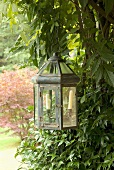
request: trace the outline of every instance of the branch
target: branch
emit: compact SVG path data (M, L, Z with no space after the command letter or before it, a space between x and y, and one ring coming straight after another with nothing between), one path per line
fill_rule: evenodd
M110 16L109 15L107 16L104 10L99 6L92 0L89 0L89 4L97 11L111 23L114 24L114 19Z

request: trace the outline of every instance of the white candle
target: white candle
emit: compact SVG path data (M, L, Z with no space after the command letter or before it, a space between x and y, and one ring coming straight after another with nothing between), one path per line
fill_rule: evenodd
M51 102L49 98L49 94L46 94L46 109L49 110L50 108L50 106Z
M71 89L69 92L69 100L68 109L72 109L73 99L73 91Z

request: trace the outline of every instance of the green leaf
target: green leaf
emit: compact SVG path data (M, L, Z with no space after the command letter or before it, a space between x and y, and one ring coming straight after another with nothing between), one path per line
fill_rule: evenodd
M52 24L50 31L52 33L54 28L54 24Z
M80 102L81 104L85 102L86 98L85 94L81 99Z
M83 8L85 8L88 2L88 0L79 0L80 3Z
M97 168L97 170L101 170L102 164L103 163L100 163Z
M103 56L101 58L105 61L114 61L114 54L109 53L101 52L101 56Z
M62 140L58 143L58 147L59 146L64 143L64 140Z
M59 26L58 22L54 22L56 23L53 25L58 26Z
M101 79L103 74L103 70L102 66L100 67L99 67L95 74L96 81L97 85Z
M30 112L34 110L34 106L32 105L31 105L27 107L28 111L30 111Z
M74 164L78 169L79 167L79 162L74 162Z
M107 145L106 150L106 155L109 153L112 147L112 144L108 144L110 145Z
M7 14L7 10L8 4L3 2L4 1L0 2L0 13L6 15Z
M106 69L109 71L114 72L114 69L113 64L109 64L105 63L103 65L105 68Z
M13 13L12 12L12 7L10 3L8 10L7 8L7 16L10 18L12 18Z
M105 68L104 77L108 84L109 84L114 87L114 73L110 71L109 71L106 69Z
M101 137L101 144L103 147L104 143L104 137Z
M110 160L112 156L111 152L110 154L109 154L105 157L105 161Z
M96 60L93 65L92 70L92 75L94 75L96 71L97 71L100 65L101 61L100 59L96 59Z
M110 13L113 8L114 2L114 0L104 0L105 6L105 10L107 15Z
M80 163L79 166L79 170L86 170L85 165L84 163Z
M94 27L95 23L89 18L88 18L84 20L84 24L85 24L87 28L90 27Z
M26 35L25 32L21 32L21 37L26 44L28 43L28 40Z
M59 167L63 164L65 163L63 161L59 161L58 166Z
M51 161L53 161L55 159L56 155L54 154L49 155L51 156Z
M94 60L96 56L94 53L93 55L90 56L92 57L89 57L86 64L86 68L87 68L91 65Z
M91 28L89 32L92 34L97 32L98 30L98 28ZM93 24L93 26L94 26L94 25Z
M114 44L111 42L107 42L108 47L112 49L114 49Z
M106 164L110 162L110 160L105 160L104 163L106 163Z
M14 2L12 5L12 11L14 12L18 12L18 9L16 4Z
M33 63L37 68L38 66L38 62L36 57L34 60L33 58Z
M43 155L43 151L41 152L40 153L37 158L40 159L42 156Z

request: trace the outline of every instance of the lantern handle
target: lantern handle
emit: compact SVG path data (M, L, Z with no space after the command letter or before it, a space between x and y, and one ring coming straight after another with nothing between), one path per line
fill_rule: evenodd
M47 60L49 61L59 61L64 62L64 61L58 54L58 52L57 52L53 54L54 55Z

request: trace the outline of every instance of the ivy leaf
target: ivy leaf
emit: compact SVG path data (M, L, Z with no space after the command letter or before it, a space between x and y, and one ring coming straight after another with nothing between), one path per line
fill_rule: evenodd
M79 168L81 170L86 170L85 165L84 163L80 163Z
M78 169L79 167L79 162L74 162L74 164Z
M38 154L38 159L40 159L42 157L43 153L44 152L40 152L39 156Z
M58 144L58 146L62 145L64 142L64 140L61 140Z
M59 161L58 166L59 167L63 164L65 163L63 161Z
M81 104L85 102L86 98L85 94L81 99L80 102Z
M88 2L88 0L79 0L80 3L83 8L85 8Z
M56 155L54 154L50 154L51 158L51 162L52 161L55 159Z

